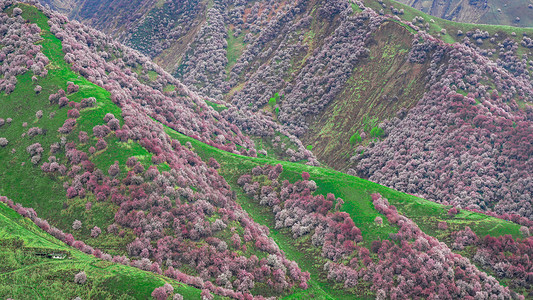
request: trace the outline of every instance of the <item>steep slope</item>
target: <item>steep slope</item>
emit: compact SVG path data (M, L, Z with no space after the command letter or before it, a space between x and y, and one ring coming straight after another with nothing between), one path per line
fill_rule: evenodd
M376 289L368 287L378 283L359 277L359 282L355 287L343 281L348 280L345 273L321 268L328 260L320 246L311 242L314 231L306 234L308 229L299 234L301 226L310 226L305 224L296 227L279 225L279 210L274 205L274 210L266 199L268 194L264 194L265 188L260 188L272 182L281 183L285 180L295 183L308 173L312 182L311 194L322 195L330 201L329 193L335 194L335 211L347 212L361 232L363 242L358 244L373 249L381 246L374 241L395 240L394 236L401 230L395 229L385 217L382 226L374 220L382 214L373 207L371 194L380 194L393 204L402 215L415 221L417 225L423 232L444 242L457 253L469 258L487 273L512 286L513 290L525 295L531 291L531 285L525 283L530 264L522 266L516 261L510 262L495 254L493 261L489 262L484 255L496 243L508 243L510 251L517 254L516 259L523 259L530 250L531 238L524 239L524 245L519 237L526 237L528 229L509 222L464 210L457 213L445 206L392 190L368 181L328 169L304 166L294 163L257 158L248 158L221 151L174 132L167 128L167 133L183 142L191 142L196 152L205 160L214 157L221 162L220 172L237 193L237 200L256 220L272 228L271 233L276 241L286 252L289 257L298 261L300 265L311 273L311 286L319 285L326 294L335 299L347 297L345 290L362 298L376 298ZM250 174L252 178L261 183L254 191L250 191L250 187L242 186L247 181L241 179L243 174ZM278 180L268 180L273 177L270 172L275 163L282 166L282 171ZM309 216L301 216L297 209L289 214L301 217L287 224L298 224L300 220L306 220ZM515 274L501 272L500 267L505 266L514 270L524 267L523 271ZM463 239L465 227L473 230L475 239ZM526 219L515 216L512 219L529 227L533 224ZM342 282L337 285L332 285L336 278ZM515 247L520 244L520 249L528 249L525 253ZM307 203L306 207L315 207L315 204ZM272 184L273 190L282 187ZM371 257L375 260L374 252L378 250L372 250ZM511 242L511 236L519 239ZM493 241L491 237L498 237L498 241ZM349 260L342 260L345 265ZM399 298L405 298L398 293ZM422 287L425 283L419 282Z
M133 47L153 57L156 62L179 78L192 89L202 95L225 100L242 109L250 108L254 111L263 111L302 139L303 143L313 150L321 162L344 171L354 166L349 161L360 135L369 136L371 130L381 122L413 107L427 89L421 87L427 83L426 77L428 65L420 66L405 59L412 48L407 29L411 34L424 29L430 34L447 42L464 42L518 75L528 75L532 66L526 55L533 44L523 33L533 35L531 30L457 23L436 19L395 2L369 0L360 5L349 1L336 1L332 3L321 1L301 1L290 3L275 1L262 2L214 1L211 6L201 1L178 4L171 1L157 4L147 2L139 7L153 6L129 29L114 27L112 23L95 23L91 18L77 17L113 34ZM283 146L287 143L270 137L257 143L269 145L268 154L287 152L288 159L292 156L291 150ZM368 85L378 77L383 77L384 87L370 86L365 89L373 94L351 92L358 89L354 85ZM93 16L104 19L114 11L101 4ZM397 41L387 41L388 36L381 32L395 32L403 36L402 46L396 45ZM383 18L366 10L363 14L358 13L365 5L380 14L391 14ZM373 43L379 45L392 44L387 57ZM379 72L386 69L385 64L392 70L406 70L403 72ZM333 118L341 111L351 118ZM341 36L348 27L351 31L344 41ZM276 101L269 101L277 93L282 97ZM110 3L110 7L126 5L119 2ZM402 74L417 76L407 81ZM350 104L357 98L363 99L355 106ZM324 65L322 72L316 66ZM369 78L359 78L367 73ZM381 61L372 58L382 56ZM405 22L394 19L394 15ZM254 135L261 135L254 129ZM336 51L341 48L350 50Z
M104 38L86 28L69 23L62 16L49 12L45 15L34 7L18 3L1 14L5 24L10 24L2 42L8 54L4 59L4 80L17 80L13 87L7 85L2 95L2 115L11 118L0 129L0 133L6 142L0 150L3 168L0 184L2 193L33 208L60 230L55 233L57 238L89 254L99 256L100 249L113 254L105 259L124 263L160 274L163 267L167 276L221 295L241 298L249 294L281 295L298 288L305 288L308 275L300 271L296 263L289 261L268 235L268 229L257 224L234 202L232 193L222 178L185 146L169 139L158 122L150 118L149 97L144 96L142 105L135 102L135 95L124 89L113 76L131 70L107 65L95 55L97 47L112 47ZM16 68L13 64L21 62L11 50L25 50L22 46L31 47L47 72L37 68ZM178 109L181 117L187 117L189 108L184 102L193 102L195 95L191 94L166 103L168 110ZM101 83L86 63L90 56L91 66L107 67L111 77L106 77L106 90L90 82ZM277 272L263 273L264 283L252 281L254 269L272 266ZM129 79L136 93L150 93L152 97L162 93ZM134 56L127 56L128 49L116 44L115 53L131 60ZM18 35L33 37L24 44L12 44ZM190 134L201 140L209 125L204 123L200 134ZM79 42L90 39L94 49L83 48ZM197 114L190 114L187 121L203 117L200 109ZM76 242L62 232L72 231L75 238L84 242ZM233 124L234 133L230 139L243 137ZM219 287L203 282L219 278ZM177 128L184 122L164 122ZM223 119L219 118L217 128L223 129ZM235 239L243 240L243 244L233 244ZM115 57L114 62L120 65L121 59ZM204 103L203 109L214 114ZM67 89L54 93L60 86ZM34 127L26 129L29 121ZM72 71L77 70L88 79ZM211 267L216 262L218 271ZM35 35L26 35L32 29Z
M407 58L412 41L412 36L408 30L393 22L389 22L382 25L368 43L370 55L358 64L354 72L347 82L345 87L339 94L336 99L315 117L313 122L303 139L309 144L313 146L313 152L327 165L341 170L346 169L346 158L353 155L353 146L363 140L365 133L369 133L383 120L395 117L398 112L412 108L425 92L425 80L429 63L421 64L412 64Z
M28 207L33 207L39 215L2 197L2 201L61 241L88 254L156 273L202 289L202 297L211 298L211 293L238 299L270 297L299 299L310 297L324 298L431 297L438 293L452 297L483 297L520 298L515 292L526 295L531 289L528 272L533 266L524 260L533 238L526 238L531 223L526 219L512 216L515 223L430 202L334 170L250 155L249 150L237 151L212 135L210 128L230 129L235 132L227 137L239 145L248 143L230 118L241 113L233 106L221 115L141 55L97 32L46 9L1 1L3 28L1 113L7 122L0 128L0 135L7 137L0 154L4 168L0 181L1 193ZM463 258L475 255L469 251L496 251L499 242L501 246L520 245L497 252L520 254L520 259L497 256L497 260L479 261L477 267ZM512 274L501 273L501 263L516 269ZM490 235L488 242L475 240L474 235ZM175 84L175 93L164 94L169 83ZM245 124L252 117L243 113L238 122ZM197 128L192 120L200 120ZM423 265L415 257L424 258ZM412 283L422 288L412 289ZM487 276L486 271L499 277Z
M0 250L2 257L0 264L0 297L8 299L48 299L57 298L59 294L66 298L82 297L82 299L91 297L104 299L115 298L130 299L149 298L152 291L156 288L168 283L172 285L174 294L179 294L188 299L200 298L200 290L161 276L132 267L99 259L68 246L45 232L27 219L22 217L4 203L0 201ZM84 282L80 280L75 282L76 274L85 273L86 278ZM60 259L53 259L47 255L59 254Z
M533 4L530 0L520 1L496 1L492 0L478 1L452 0L441 1L423 0L398 0L403 3L434 16L454 21L461 22L485 24L508 25L523 27L533 27Z

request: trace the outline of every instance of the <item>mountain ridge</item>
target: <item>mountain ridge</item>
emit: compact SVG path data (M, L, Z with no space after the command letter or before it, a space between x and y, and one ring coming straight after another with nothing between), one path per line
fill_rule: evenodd
M527 272L531 269L529 228L533 225L527 218L509 214L489 216L455 205L441 205L324 167L314 166L312 150L302 151L303 143L276 121L277 108L298 103L286 93L269 95L265 101L250 102L255 111L227 102L197 95L137 52L123 46L99 32L47 9L1 1L5 27L2 52L3 71L0 116L6 120L0 127L0 136L7 138L0 151L8 167L0 177L0 186L4 195L33 209L60 231L48 229L53 236L84 252L98 257L100 249L109 253L104 260L136 267L194 286L195 297L264 298L318 297L323 298L430 297L436 293L453 297L482 297L524 298L532 289ZM520 68L522 61L513 61L504 67L476 51L472 45L449 45L421 32L409 39L415 25L365 9L361 2L356 7L339 0L336 7L316 8L315 12L343 25L323 32L290 33L316 48L310 52L327 56L329 49L352 40L361 60L354 55L351 60L368 63L369 75L378 76L386 62L406 71L415 66L426 71L412 76L427 76L429 90L421 104L433 106L426 110L419 103L409 110L398 110L397 117L382 126L370 117L367 129L355 136L353 148L368 144L366 160L376 155L377 145L395 142L395 132L420 134L408 126L389 127L398 122L416 123L408 111L431 111L439 107L430 101L452 106L439 112L448 120L481 131L493 115L501 128L520 134L527 132L527 86L528 69ZM401 71L383 92L373 98L376 104L385 101L406 103L414 99L395 99L391 92L404 85ZM11 282L0 274L0 280L12 289L1 290L7 298L19 289L20 279ZM89 286L75 282L69 296L91 295ZM2 198L17 214L32 219L31 211ZM170 288L163 286L148 292L156 299L171 296ZM382 38L389 30L399 30L401 42ZM282 59L284 49L261 58L274 66L276 54ZM33 48L26 60L15 59L14 51L22 51ZM292 142L301 153L285 151L284 142ZM335 70L336 62L318 67L318 71ZM466 135L459 131L457 140L468 146ZM334 33L324 44L314 39ZM460 201L471 201L472 195L459 195ZM369 36L366 42L349 30ZM469 150L457 149L461 156L473 154ZM489 69L487 79L476 73ZM315 18L301 19L301 27ZM405 139L414 145L425 140ZM423 257L427 263L421 265L415 257ZM316 79L301 74L310 84ZM296 43L293 51L306 51ZM284 78L284 68L274 78ZM527 136L516 135L518 140L527 141ZM457 67L465 60L468 69ZM43 218L35 222L46 228ZM399 52L404 59L390 57ZM422 288L413 289L409 280ZM372 275L382 269L382 277Z
M510 25L520 27L533 27L533 22L531 15L533 8L533 3L529 1L461 1L455 0L441 1L400 0L398 1L430 14L445 19L455 21L473 23L503 25Z

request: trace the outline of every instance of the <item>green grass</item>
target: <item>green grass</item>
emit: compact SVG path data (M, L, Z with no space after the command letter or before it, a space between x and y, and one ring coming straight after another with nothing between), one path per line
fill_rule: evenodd
M74 199L67 200L62 184L66 178L45 175L39 168L32 165L29 156L25 150L27 146L37 142L41 144L44 150L41 163L47 160L50 155L50 145L59 141L62 135L57 132L67 117L67 108L58 109L58 105L49 105L48 96L61 88L66 89L68 80L80 86L79 92L66 96L72 101L79 102L84 98L93 97L97 98L97 107L82 110L74 132L67 136L67 141L75 142L82 151L96 144L96 138L92 137L86 145L79 144L77 137L79 131L86 131L91 137L93 125L102 124L105 113L112 113L122 122L121 109L111 101L109 92L73 72L63 58L61 41L51 34L47 22L47 17L34 7L20 4L19 7L23 9L22 17L31 22L35 23L41 27L43 40L39 43L43 48L43 52L51 61L47 67L48 75L34 83L30 80L33 73L29 72L17 77L18 81L15 91L8 95L0 93L0 118L13 118L13 123L0 127L0 137L6 137L10 142L8 146L0 149L0 193L38 211L40 215L62 229L67 231L75 219L80 219L84 224L84 229L74 233L77 239L87 240L93 226L104 228L113 222L116 206L107 202L98 202L90 197L86 200ZM151 154L137 143L121 143L113 134L106 138L108 146L106 151L100 151L90 157L91 161L106 174L110 165L118 160L125 176L125 162L129 156L138 156L142 162L151 162ZM105 233L100 237L87 242L92 245L104 249L119 249L131 239L131 234L122 240L107 237ZM48 130L46 135L20 138L23 133L33 126ZM65 153L62 151L55 155L62 164L66 163ZM91 212L85 212L85 204L88 200L94 202ZM43 86L42 92L36 95L33 89L36 84ZM34 114L41 109L44 114L43 119L37 119ZM55 117L49 118L50 113L55 113ZM26 128L21 125L26 122L29 124ZM68 206L67 210L62 208Z
M382 1L386 4L386 8L383 8L376 0L364 0L364 5L378 11L382 9L386 12L384 13L392 14L390 9L391 5L398 9L404 9L404 14L398 16L402 19L411 22L414 18L416 16L424 18L424 22L415 24L416 25L422 28L424 23L430 23L430 28L429 33L434 36L439 38L448 43L461 42L464 36L457 36L457 31L461 30L465 33L472 30L478 29L489 32L492 37L497 32L499 35L498 41L508 38L515 40L519 45L519 53L530 52L520 45L522 38L522 33L525 32L529 36L533 35L533 28L524 28L502 25L489 25L479 24L461 23L447 20L432 16L406 5L393 0L386 0ZM486 40L481 48L495 47ZM447 34L441 36L440 32L443 28L447 30ZM517 36L512 36L513 31ZM528 9L526 5L524 9Z
M66 81L72 81L80 86L80 91L67 97L76 102L91 96L97 99L98 107L82 111L75 131L67 137L69 141L77 141L77 132L83 130L92 133L92 126L103 123L102 117L110 111L122 122L120 108L113 104L107 91L72 72L69 65L64 61L60 41L51 34L44 15L31 6L21 5L24 18L39 25L43 30L43 52L50 58L49 75L36 82L44 88L40 95L34 95L30 72L19 77L17 87L11 95L0 94L0 118L14 118L13 123L0 128L0 136L8 138L11 142L8 147L0 150L0 193L37 210L40 216L66 231L76 217L82 221L85 229L75 233L76 237L98 248L123 249L129 238L118 240L103 233L98 239L88 239L90 228L95 225L104 228L112 222L116 207L108 203L93 201L93 209L87 213L84 207L87 200L73 199L67 200L62 186L63 178L45 176L38 168L31 166L25 147L39 141L45 150L43 160L47 159L49 146L60 139L57 130L66 118L66 108L60 109L48 104L48 96L61 88L66 89ZM329 299L351 299L355 297L372 298L373 294L362 286L353 291L347 291L327 280L322 267L324 262L316 248L310 246L309 240L304 237L295 241L287 230L275 230L273 214L270 210L249 199L237 184L237 179L257 165L281 163L284 167L282 178L293 182L300 179L303 171L309 172L319 188L317 192L321 194L333 193L345 201L342 210L350 214L356 225L361 229L366 247L375 239L385 239L397 231L396 227L389 226L386 220L384 226L377 226L373 221L379 214L372 205L370 195L376 192L380 193L398 208L399 212L413 219L423 231L444 240L451 230L457 230L469 226L480 236L488 234L495 236L510 234L514 237L521 237L518 225L483 215L464 211L451 219L447 214L448 207L384 187L377 184L330 169L264 158L252 158L229 153L202 143L166 127L167 134L183 143L190 141L204 162L213 156L221 165L219 171L236 193L238 203L259 223L271 228L271 235L289 258L296 261L302 269L311 273L310 287L307 291L297 290L288 298L299 299L310 297ZM73 260L44 263L31 258L31 265L15 250L12 255L4 251L7 261L16 271L0 277L0 281L10 282L6 289L0 287L0 295L20 295L30 286L29 298L52 298L65 281L66 291L96 298L118 298L127 286L139 287L132 298L148 298L146 293L163 282L159 276L115 264L105 268L93 267L99 261L74 250L68 250L74 253ZM5 208L0 219L1 231L0 237L20 236L30 245L34 244L53 249L64 249L69 248L22 220L15 222L17 216ZM104 171L116 160L120 161L122 171L127 157L135 155L148 164L152 155L146 150L134 142L122 143L113 137L108 137L108 150L94 155L91 160ZM96 279L90 289L80 287L71 282L74 273L86 268L90 278ZM29 127L38 126L48 130L47 135L30 138L19 138L28 129L22 127L22 122L28 122ZM446 233L436 230L439 221L447 221L450 228ZM216 110L224 110L225 106L205 101ZM35 118L36 110L43 110L44 116L40 121ZM56 155L64 163L64 152ZM55 110L56 116L51 119L47 116ZM93 137L89 144L93 145L96 141ZM90 145L82 145L83 151ZM65 202L69 208L62 209Z
M287 230L275 230L273 214L269 209L249 199L237 184L237 179L243 174L249 173L253 167L266 164L282 164L284 168L281 178L292 182L301 179L301 173L306 170L319 187L317 193L323 194L332 193L346 201L341 210L350 214L357 227L361 229L364 240L363 245L368 247L373 240L380 239L388 239L390 234L397 232L396 227L389 226L386 218L383 226L379 226L374 223L375 216L381 215L374 209L370 196L373 193L379 193L389 200L389 202L397 207L399 212L414 220L425 233L442 239L448 236L451 232L470 226L478 235L483 236L488 234L495 236L510 234L514 237L521 237L518 225L513 223L480 214L463 211L453 218L446 215L449 207L390 189L369 181L342 173L335 170L263 158L252 158L229 153L204 144L196 140L181 134L165 126L166 131L172 138L177 139L182 143L191 142L195 151L205 162L212 156L221 164L219 172L226 180L237 194L237 201L252 217L255 221L270 228L271 235L285 253L289 259L295 260L303 270L311 273L310 290L301 293L312 293L320 298L347 299L354 298L353 294L344 290L341 286L337 286L326 278L322 268L324 261L317 250L302 238L295 241ZM447 221L450 227L448 231L444 232L437 230L437 224L441 221ZM370 297L374 296L363 289L356 293L357 297ZM304 297L304 294L297 294L293 297Z
M280 98L280 97L279 93L276 92L273 97L270 98L268 102L268 105L272 107L272 108L275 107Z
M353 145L357 144L357 143L362 141L361 134L360 136L359 131L358 131L353 135L351 136L349 142Z
M464 226L469 226L479 235L486 235L499 236L510 233L513 237L521 237L519 230L520 226L514 223L477 213L463 211L453 218L448 217L447 212L450 207L391 189L370 181L343 173L329 168L316 167L295 163L264 158L254 158L230 153L202 143L175 131L165 126L166 131L172 139L177 139L182 143L191 142L195 151L203 160L207 160L211 157L215 158L221 165L219 172L234 189L241 189L236 184L237 179L242 175L250 172L253 167L266 164L282 164L284 168L282 178L293 182L301 179L301 173L305 171L310 173L311 179L315 181L319 188L317 192L321 194L334 193L337 197L341 197L345 202L343 209L351 214L356 224L362 231L364 239L371 241L378 238L387 238L388 234L395 231L391 229L376 229L373 225L374 218L380 214L372 207L370 195L374 193L379 193L389 200L391 204L396 206L399 212L416 220L421 229L430 231L434 224L429 219L443 220Z
M171 92L176 90L176 86L174 85L167 85L163 88L163 92Z
M370 132L370 136L373 137L379 138L379 137L383 136L384 132L385 131L381 128L379 127L376 127L372 128Z
M245 34L241 33L238 37L235 37L232 29L228 30L227 45L228 43L227 50L227 54L228 63L226 69L228 74L236 63L238 59L241 55L245 48L244 38Z
M84 299L150 299L152 290L168 282L174 287L174 291L183 295L185 299L200 299L200 290L180 283L171 279L135 268L101 260L72 248L43 231L28 219L23 218L3 203L0 203L0 241L10 239L19 239L25 242L22 248L0 248L0 291L0 298L29 299L72 299L78 296ZM50 252L59 251L68 251L72 257L62 260L56 260L37 256L28 251L24 251L24 247L38 247ZM87 283L83 285L74 283L74 275L81 271L86 272L88 279Z
M75 142L80 150L86 150L97 141L93 137L87 145L80 145L77 137L80 130L87 131L91 136L93 125L102 124L105 113L112 112L122 123L121 110L110 99L109 92L72 72L69 65L64 61L61 42L50 33L46 23L46 17L34 7L27 5L17 5L23 9L23 18L43 26L43 51L50 59L49 74L36 83L43 87L42 94L34 95L30 72L18 77L19 81L14 92L8 95L0 94L0 100L3 104L0 109L0 116L14 118L13 123L0 129L0 136L6 136L11 142L9 147L0 149L0 164L5 165L0 171L0 194L20 202L25 206L35 208L39 215L65 231L73 233L76 238L112 254L124 254L126 244L132 241L135 235L128 228L124 239L106 233L105 228L114 221L114 216L118 208L109 201L97 202L91 194L84 199L67 199L61 184L69 179L58 176L47 176L37 167L32 166L29 162L29 156L24 149L29 145L38 141L44 147L43 160L48 159L50 145L59 140L61 136L57 131L66 118L67 108L58 109L56 105L49 105L48 95L55 92L61 87L66 88L68 80L80 85L80 91L68 96L70 100L77 102L91 96L97 98L97 107L82 110L74 132L66 136L68 141ZM112 133L106 140L109 147L104 151L100 151L89 157L105 174L110 165L116 160L121 163L122 177L126 172L125 162L129 156L136 156L147 165L151 164L151 154L136 142L120 142ZM24 121L48 130L47 135L35 137L31 140L19 136L28 129L21 126ZM255 253L259 258L267 256L264 252L258 251L251 242L247 252L241 254L248 257ZM90 229L94 226L98 226L104 230L98 238L90 238ZM127 288L127 275L124 279L118 278L114 279L116 288ZM75 219L81 220L83 224L82 230L72 232L71 226ZM67 162L63 150L56 155L62 164ZM224 105L206 102L217 110L227 109ZM43 110L45 116L40 120L35 119L36 110ZM91 210L85 211L85 205L89 200L94 204ZM237 223L232 226L243 232L241 224ZM53 119L46 116L52 112L57 113ZM264 285L257 283L256 289L265 289ZM160 169L168 170L168 165L159 165ZM216 236L229 240L230 236ZM12 147L16 150L15 154L11 154ZM147 298L138 295L134 298ZM30 286L39 286L33 282Z
M228 109L226 106L219 104L206 100L203 101L205 101L207 105L211 106L214 110L218 112Z

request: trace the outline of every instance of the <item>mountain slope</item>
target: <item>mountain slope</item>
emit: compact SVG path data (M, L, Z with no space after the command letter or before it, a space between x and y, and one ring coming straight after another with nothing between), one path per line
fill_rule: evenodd
M213 169L204 164L187 148L169 140L154 121L124 93L111 88L115 82L108 79L108 92L72 72L64 60L61 48L68 49L67 42L74 42L72 36L62 34L61 26L71 26L53 14L45 15L33 7L21 4L1 16L16 24L25 24L24 19L41 26L44 38L37 49L49 54L46 74L34 79L35 84L24 84L32 80L28 71L18 76L14 90L4 93L2 114L13 118L0 129L2 136L8 137L8 143L0 149L6 166L1 177L2 193L35 208L40 214L62 230L73 231L74 237L86 241L89 245L63 240L89 254L96 255L93 246L115 255L116 261L124 261L123 254L139 260L132 261L132 265L150 270L161 273L160 267L165 263L166 275L199 287L204 287L203 279L197 276L203 269L202 277L209 276L206 264L198 264L196 260L211 257L210 261L229 265L235 258L246 265L232 267L236 273L270 263L281 269L271 281L277 288L265 293L286 293L294 284L287 282L284 275L290 265L290 277L301 277L301 285L305 286L306 276L294 262L288 261L273 241L267 237L267 229L256 224L231 199L232 193ZM236 297L254 288L254 282L240 278L234 291L217 287L217 293ZM234 250L239 251L231 256L224 256L232 239L243 235L246 243ZM48 83L53 80L56 89L62 86L68 90L49 95L53 85ZM26 120L40 127L26 132ZM254 293L265 292L260 283L256 283ZM149 240L158 240L165 236L154 249ZM32 89L39 82L42 89L36 92ZM80 30L70 30L71 34L87 33ZM183 106L180 111L185 117L188 108ZM90 49L76 54L91 55ZM24 94L26 102L15 102ZM48 157L48 162L41 162L43 154ZM183 269L188 275L167 266ZM156 256L159 263L147 260ZM67 80L72 78L73 82L66 88ZM143 221L144 211L151 212ZM66 53L65 58L70 61L73 57ZM27 105L32 109L22 109L20 105ZM54 197L52 202L48 198L50 191ZM254 242L257 237L261 242L255 246ZM227 280L238 280L229 276ZM110 99L121 105L116 106ZM70 110L63 106L68 103ZM6 62L12 61L9 55ZM34 114L39 108L42 112Z
M3 258L0 264L0 294L1 298L24 299L50 299L55 298L59 295L86 298L115 298L130 299L149 298L152 291L165 283L172 284L174 291L189 299L200 298L200 290L179 283L173 280L131 267L105 261L86 254L61 242L42 230L30 221L20 216L4 203L0 203L0 242L2 246L0 250ZM68 253L68 259L56 259L40 256L34 253ZM74 276L83 270L88 278L86 283L80 284L74 282Z
M369 136L371 130L383 121L414 107L428 89L423 87L427 82L428 65L419 65L406 59L412 48L407 29L411 34L424 29L432 35L450 43L464 41L470 46L518 75L528 75L532 66L525 54L530 53L528 40L521 33L532 35L532 30L458 23L436 19L394 2L370 0L358 5L354 2L344 1L328 5L320 1L301 1L290 4L283 2L256 2L247 4L236 1L214 1L211 7L201 1L189 3L177 10L174 1L152 6L131 28L116 29L110 22L104 25L82 17L80 19L113 34L133 47L150 55L163 67L174 74L192 89L203 95L231 102L241 109L250 108L255 111L263 111L302 139L303 144L311 148L321 162L344 171L356 167L348 161L358 146L354 142L359 134ZM368 92L352 93L359 85L366 86L376 78L382 77L390 85L365 87ZM403 46L396 48L397 41L387 41L387 35L381 32L392 32L403 36ZM96 20L114 12L102 5L94 15ZM384 58L379 46L371 48L373 43L380 45L392 44L391 52ZM365 6L389 16L381 18L367 10L362 14L357 14ZM339 34L350 27L352 37L342 42ZM341 110L350 116L345 122L333 117ZM355 112L347 109L358 97L362 99ZM189 28L182 24L188 16L196 19ZM390 67L393 70L405 70L398 73L378 73ZM276 92L281 96L280 100L267 105ZM322 74L315 66L320 64L326 65ZM359 38L357 46L350 45L352 38ZM405 81L403 74L409 74L415 77ZM376 55L371 54L367 59L368 49L377 51ZM127 7L117 2L110 6ZM358 78L374 71L368 78ZM336 50L341 48L352 49L345 52ZM276 140L273 144L278 146L284 143ZM394 14L404 22L393 19ZM405 8L404 12L399 14L399 8ZM372 59L381 56L381 62ZM345 56L351 51L353 58ZM354 31L359 25L361 32ZM341 61L350 64L342 66Z
M382 215L372 207L371 194L378 193L387 198L391 204L395 205L401 214L416 221L417 225L426 233L443 241L451 248L455 241L454 234L467 227L471 228L478 236L482 237L486 235L496 237L509 234L515 237L520 237L519 226L509 222L466 211L453 216L448 213L449 207L443 206L409 195L397 192L374 183L329 169L309 167L287 162L269 160L258 158L248 158L224 152L202 144L181 134L173 133L171 129L167 129L170 135L184 142L189 141L204 160L214 157L222 162L219 170L237 192L237 200L256 220L272 228L271 233L278 244L284 249L289 257L295 259L303 267L311 272L311 288L315 282L331 297L338 300L347 297L341 291L345 289L342 284L332 288L331 278L324 269L313 266L309 266L309 262L324 264L327 260L321 255L320 249L310 243L309 237L304 236L292 241L294 230L277 228L275 215L268 208L260 204L257 198L251 199L239 185L238 181L240 177L265 164L273 165L277 163L281 164L283 168L279 181L286 180L294 182L301 178L302 172L308 172L318 188L316 193L324 196L328 193L333 193L344 200L341 210L349 213L356 225L361 230L364 245L371 246L371 241L378 239L388 240L391 234L399 232L385 220L386 227L375 224L375 217ZM367 289L360 286L355 289L348 289L360 297L376 297L373 293L368 294ZM471 246L468 252L459 252L472 259L477 249ZM449 229L443 230L438 227L438 223L446 223ZM489 274L509 283L505 277L498 277L494 271Z
M454 21L461 22L486 24L509 25L523 27L533 27L533 18L531 17L533 10L533 4L530 0L522 1L464 1L454 0L442 1L408 0L398 0L401 2L422 11L437 17Z
M201 295L210 299L213 294L240 299L256 297L296 298L313 297L322 298L429 297L438 293L455 297L486 297L519 298L532 290L527 271L533 268L527 258L532 240L528 233L531 222L525 218L507 215L497 218L420 199L335 170L256 156L243 146L254 146L235 124L252 124L254 114L231 105L225 110L220 102L209 105L143 56L100 33L51 11L29 5L0 2L3 12L0 16L8 26L2 28L2 82L0 117L6 119L0 130L0 137L8 137L0 150L0 158L7 167L0 176L1 193L32 208L44 219L36 219L31 210L10 204L23 217L32 219L57 239L88 254L160 274L203 290ZM378 31L391 25L367 23L378 16L370 15L345 15L347 24L335 34L342 41L352 28L349 22ZM379 57L359 48L362 57L377 65L391 55L385 50L398 42L391 41ZM503 89L501 98L510 97L514 93ZM422 44L430 37L422 36L416 39ZM422 289L410 288L411 281ZM502 265L514 272L502 272ZM382 270L385 277L373 276ZM425 54L415 51L419 60ZM266 120L265 125L277 128ZM411 47L421 49L417 42ZM425 258L422 265L417 257Z

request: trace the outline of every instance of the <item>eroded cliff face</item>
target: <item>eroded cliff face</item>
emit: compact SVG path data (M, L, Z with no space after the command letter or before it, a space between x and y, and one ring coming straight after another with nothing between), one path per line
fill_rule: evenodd
M494 0L397 0L400 2L408 5L434 16L454 21L461 22L487 24L509 25L523 27L529 27L533 26L533 9L528 7L533 1L529 0L506 0L502 1Z

